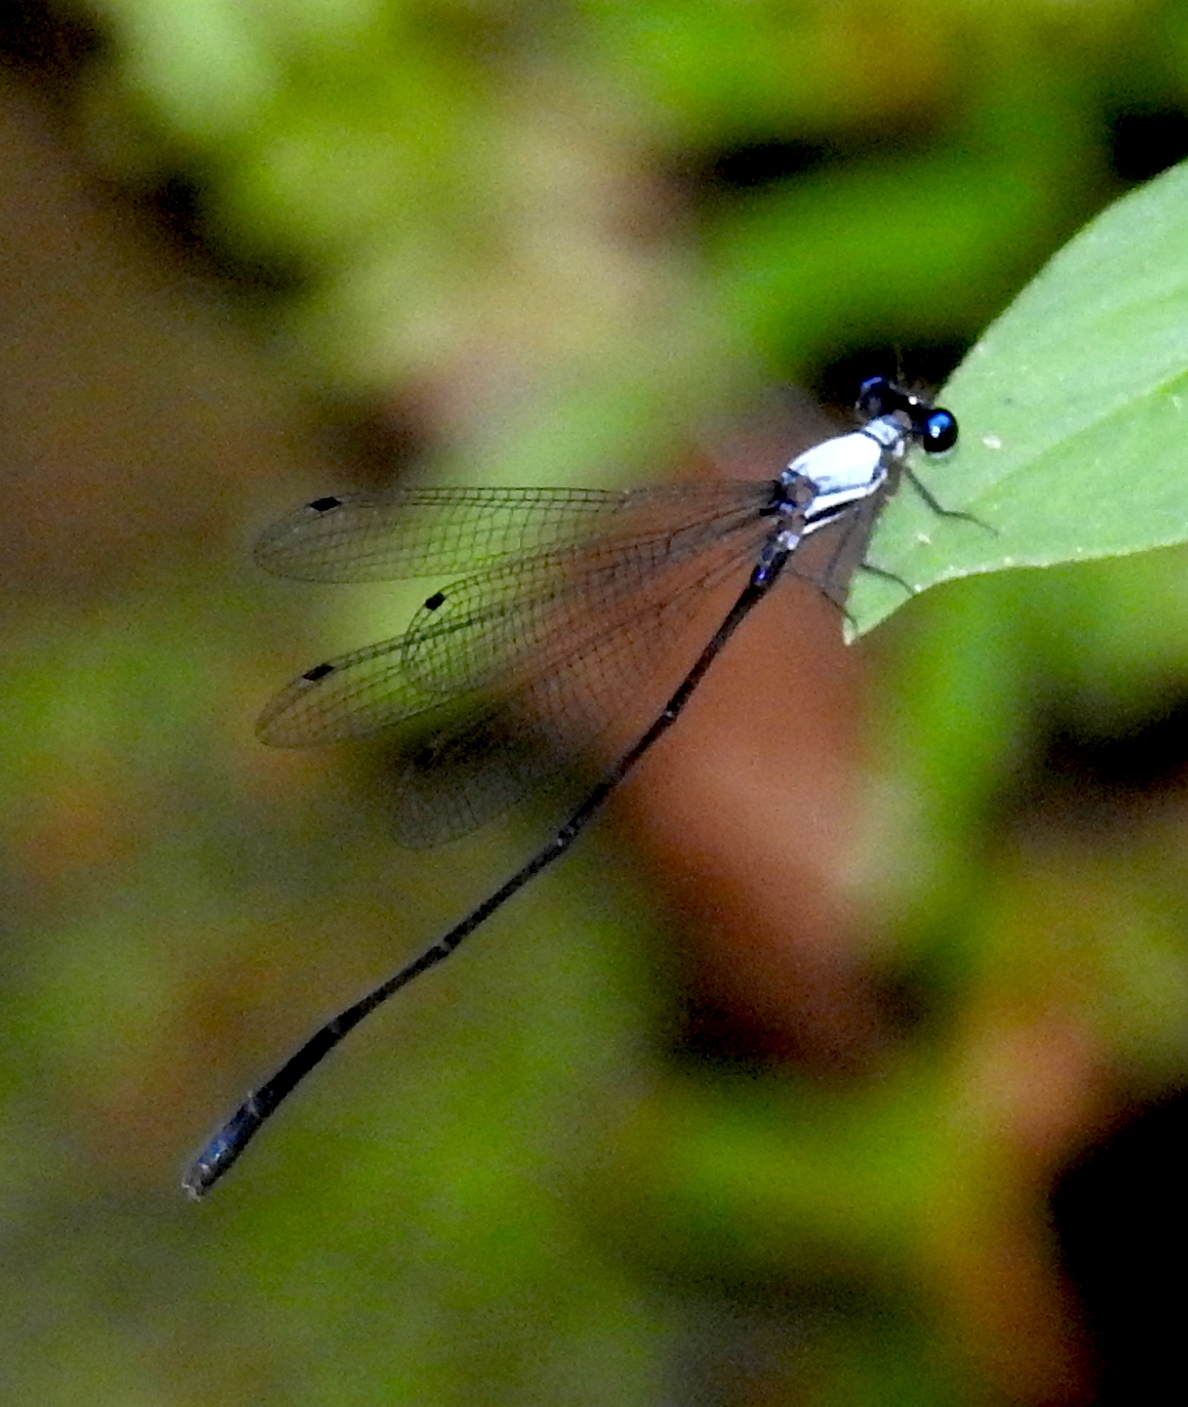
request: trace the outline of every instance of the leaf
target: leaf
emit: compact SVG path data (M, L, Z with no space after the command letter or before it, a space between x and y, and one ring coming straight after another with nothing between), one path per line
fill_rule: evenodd
M962 437L952 454L931 462L918 455L914 467L943 507L974 515L980 522L939 517L906 482L881 518L869 555L870 562L921 591L942 581L978 573L1127 554L1188 540L1188 168L1186 162L1113 204L1058 253L973 348L937 400L957 415ZM866 572L855 581L848 608L858 635L872 628L908 598L902 584Z

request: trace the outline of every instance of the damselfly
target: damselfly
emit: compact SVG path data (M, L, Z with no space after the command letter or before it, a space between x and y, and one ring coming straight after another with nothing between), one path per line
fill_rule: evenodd
M443 575L470 567L470 574L427 597L405 635L320 664L293 682L265 710L258 729L265 742L287 745L334 741L396 727L407 741L396 803L398 838L414 845L434 844L469 831L563 769L573 742L601 732L624 700L647 696L642 682L672 666L715 588L748 573L740 593L707 640L679 665L680 679L664 707L591 788L548 843L461 921L322 1027L217 1130L184 1176L185 1191L198 1199L225 1173L280 1102L364 1017L400 988L444 959L522 887L567 850L614 789L672 724L734 631L823 528L836 529L810 580L841 605L880 508L906 473L934 510L944 512L906 465L910 448L941 454L956 442L958 425L950 413L880 377L863 383L856 409L865 423L857 431L828 439L795 458L775 480L612 490L402 488L378 497L326 497L314 501L263 534L256 560L280 575L315 581L352 582Z

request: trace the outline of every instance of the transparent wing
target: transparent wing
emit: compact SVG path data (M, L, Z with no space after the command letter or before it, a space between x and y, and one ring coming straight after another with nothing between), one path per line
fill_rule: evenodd
M404 636L342 656L296 680L267 709L259 727L265 740L288 745L358 736L397 724L404 759L397 801L397 834L406 844L428 845L463 834L546 782L613 721L631 731L659 706L660 692L703 646L721 608L712 588L750 565L773 526L761 511L771 498L771 484L736 485L728 513L690 522L688 495L681 496L685 519L653 524L648 530L563 551L555 550L476 574L431 598Z
M658 586L643 585L657 573L666 582L668 574L713 548L746 554L753 534L760 541L768 528L760 512L772 493L771 484L742 483L722 487L730 491L713 495L636 497L632 513L615 515L616 533L588 543L499 563L431 596L404 635L342 655L305 673L271 701L257 727L266 743L293 746L358 737L398 724L457 693L518 689L526 679L549 670L588 641L632 620L631 598L642 591L645 601Z
M669 499L641 498L615 517L613 529L594 539L507 562L464 579L431 596L412 621L402 646L405 674L424 688L448 693L461 688L491 687L501 679L547 673L590 641L618 628L628 629L638 609L652 597L696 588L700 574L711 575L718 556L752 553L772 528L762 510L773 500L772 484L729 485L729 493Z
M290 683L267 704L257 723L257 735L269 745L290 747L329 743L365 737L414 717L440 704L440 695L420 687L404 677L401 657L405 636L400 636L346 653L313 668Z
M854 573L862 568L878 573L878 567L867 563L866 556L875 524L886 501L897 489L900 476L893 465L886 481L876 492L856 501L831 525L822 532L818 542L809 541L798 552L793 565L795 574L808 580L839 607L844 608Z
M769 520L753 512L708 542L691 529L668 541L665 558L626 591L608 563L572 577L552 575L550 594L514 599L503 614L492 610L473 640L464 671L491 689L460 717L442 705L421 745L409 748L398 781L395 816L396 838L414 849L462 836L561 774L600 737L612 757L640 736L720 623L726 604L717 588L751 567L772 529ZM853 572L860 566L886 490L853 505L819 536L806 539L791 563L790 573L843 608ZM438 689L448 698L452 680L435 660L438 651L451 666L458 666L457 637L446 623L419 621L401 641L409 678L426 691ZM464 610L473 579L458 584L453 598L468 626L476 617ZM531 638L534 631L541 648L500 655L501 644Z
M623 491L549 488L463 488L403 487L379 495L329 496L311 502L270 527L256 542L256 563L277 575L320 582L358 582L444 575L595 538L639 514L682 513L682 505L699 504L703 516L755 485L721 483L702 486L669 485Z
M613 753L649 725L674 684L693 662L726 609L716 588L750 568L767 528L752 521L750 534L739 534L696 561L670 565L631 601L630 612L600 624L593 616L546 669L523 674L517 682L514 669L460 718L444 706L430 737L408 750L398 781L395 828L402 843L416 847L437 843L467 833L526 795L541 788L589 750L596 737Z

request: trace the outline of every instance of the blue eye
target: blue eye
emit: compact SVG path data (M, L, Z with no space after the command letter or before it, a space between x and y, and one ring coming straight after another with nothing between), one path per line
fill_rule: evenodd
M950 411L931 406L923 397L906 390L883 375L865 380L861 385L857 401L857 413L867 422L899 413L907 416L911 424L912 436L929 454L943 453L953 447L958 437L957 421Z
M922 446L926 452L934 454L945 452L953 447L958 437L958 427L956 419L949 411L937 407L925 417L920 426Z
M874 419L887 414L901 405L904 399L903 394L897 390L885 376L877 376L866 380L861 384L857 401L857 412L865 419Z

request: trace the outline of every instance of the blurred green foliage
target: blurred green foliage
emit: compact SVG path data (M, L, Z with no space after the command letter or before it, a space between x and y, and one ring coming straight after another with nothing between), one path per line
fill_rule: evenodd
M1077 1400L1080 1378L1054 1303L1017 1268L1046 1265L1040 1199L1055 1170L1114 1097L1155 1092L1182 1075L1188 1050L1183 806L1045 791L1041 764L1053 727L1092 737L1139 727L1185 692L1188 578L1182 551L954 582L909 605L872 644L884 668L872 705L870 836L848 879L868 915L873 965L915 994L920 1010L871 1080L832 1084L786 1068L721 1075L657 1058L664 998L643 999L640 904L593 846L375 1031L360 1033L199 1212L166 1184L211 1115L315 1018L393 963L394 947L452 917L516 851L495 838L458 857L396 857L344 754L303 762L258 755L236 730L300 655L299 612L338 608L227 576L243 523L214 552L190 522L213 487L199 477L176 505L176 571L151 542L100 603L67 587L13 613L0 730L12 944L4 988L5 1373L11 1402L434 1403L943 1403ZM673 0L666 4L358 0L236 3L107 0L77 8L105 38L70 92L79 144L101 170L144 197L184 181L202 247L253 296L237 305L295 388L365 401L414 422L429 472L449 480L591 482L658 474L777 377L829 386L830 369L898 344L909 354L969 345L1066 237L1142 172L1118 160L1119 116L1186 110L1188 9L1184 4ZM1039 562L1047 533L1128 549L1175 539L1182 365L1182 172L1110 210L1097 264L1076 244L1004 319L949 389L971 445L951 461L952 498L1001 530L928 523L945 557L918 550L924 517L905 492L878 546L913 583L1004 564L1010 533L1036 532L1017 561ZM308 491L294 482L236 507L251 515ZM864 620L895 605L895 583L870 582ZM367 605L348 604L335 628L361 629ZM1166 522L1128 514L1131 486Z
M298 268L302 288L270 322L307 374L385 393L462 367L477 405L439 420L445 472L534 480L651 468L706 407L734 404L772 370L803 380L831 357L865 346L968 341L1057 243L1112 191L1103 127L1110 108L1179 101L1184 28L1178 6L1149 5L1140 24L1132 4L919 4L893 11L870 4L531 5L415 2L362 5L107 4L113 59L89 85L83 111L97 154L120 175L151 181L179 169L194 179L204 235L238 267ZM725 153L763 144L783 150L789 177L734 191L705 180ZM684 205L662 183L674 173L717 197Z

